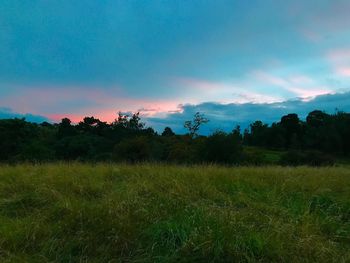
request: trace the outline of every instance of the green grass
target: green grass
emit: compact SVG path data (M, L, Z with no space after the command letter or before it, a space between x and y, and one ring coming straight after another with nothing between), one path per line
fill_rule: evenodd
M113 165L53 164L34 166L30 165L0 166L0 262L285 262L350 262L350 168L342 167L326 168L288 167L229 168L210 166L183 167L160 165Z

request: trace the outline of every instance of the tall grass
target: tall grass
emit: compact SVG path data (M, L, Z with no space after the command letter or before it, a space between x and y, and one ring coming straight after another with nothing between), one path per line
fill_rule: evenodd
M67 164L0 166L0 262L257 262L350 262L350 169L345 167L327 168L312 168L302 167L294 168L270 167L248 168L228 168L213 166L201 166L187 167L163 165L113 165L107 164L87 165Z

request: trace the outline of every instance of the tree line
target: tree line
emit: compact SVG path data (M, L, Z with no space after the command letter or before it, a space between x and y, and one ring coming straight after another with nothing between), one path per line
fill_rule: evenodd
M182 163L260 164L264 163L263 151L254 149L276 150L282 153L279 163L284 164L331 164L334 158L350 156L350 114L343 112L328 114L319 110L315 110L309 113L305 121L300 120L297 114L290 114L283 116L280 121L269 125L257 120L242 132L239 126L233 127L232 132L216 131L206 137L198 134L200 127L209 121L203 114L196 113L192 120L184 122L184 126L189 132L184 135L177 135L168 126L159 135L152 127L146 127L140 118L139 112L129 116L120 113L113 123L104 122L94 117L85 117L79 124L74 124L66 117L59 123L53 123L44 122L40 124L28 122L24 119L6 119L0 120L0 162L11 162L30 161L35 162L58 161L120 161L137 162L146 161Z

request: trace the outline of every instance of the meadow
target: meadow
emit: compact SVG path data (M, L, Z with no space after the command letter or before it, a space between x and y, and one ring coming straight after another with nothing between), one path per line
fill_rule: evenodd
M152 164L129 165L125 164L100 164L59 163L39 165L24 164L0 166L0 262L350 262L350 168L345 166L316 168L304 167L234 167L206 166L183 166Z

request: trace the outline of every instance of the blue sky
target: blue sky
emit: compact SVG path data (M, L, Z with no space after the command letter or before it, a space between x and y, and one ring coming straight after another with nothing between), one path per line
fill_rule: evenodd
M207 105L203 110L212 119L211 126L226 127L224 120L228 109L237 116L231 121L249 122L254 119L265 118L258 112L249 114L246 105L254 105L268 109L277 103L302 103L330 111L336 108L348 111L350 107L347 99L350 85L350 0L283 0L215 0L160 1L128 0L105 1L101 0L3 0L0 9L0 117L31 114L27 116L57 120L66 115L76 121L87 115L93 115L108 121L112 121L118 111L141 111L144 117L155 126L174 125L175 120L190 118L188 108L197 109ZM319 95L324 103L316 104ZM232 105L242 110L233 112ZM276 115L264 119L279 118L275 110ZM326 94L337 94L334 96L322 96Z

